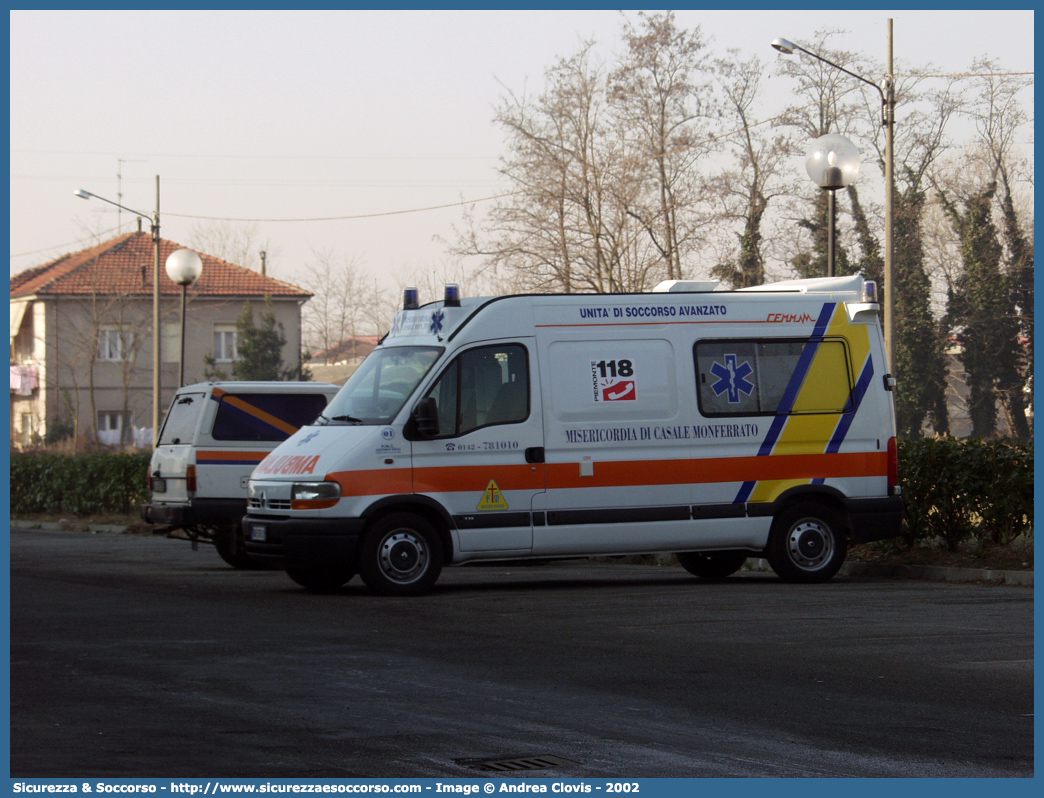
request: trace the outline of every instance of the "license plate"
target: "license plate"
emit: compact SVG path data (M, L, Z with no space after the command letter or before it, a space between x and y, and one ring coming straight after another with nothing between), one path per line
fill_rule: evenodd
M250 525L250 540L254 542L265 542L267 539L267 530L266 526L256 525Z
M166 493L166 480L161 478L153 478L151 486L153 492L158 493Z

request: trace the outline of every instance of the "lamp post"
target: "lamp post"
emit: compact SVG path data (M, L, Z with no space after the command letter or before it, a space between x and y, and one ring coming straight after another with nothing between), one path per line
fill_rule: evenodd
M167 258L165 266L168 277L182 288L180 341L179 362L179 387L184 385L185 338L187 301L187 288L198 280L202 272L202 262L200 256L194 251L182 248L175 251Z
M835 277L835 198L836 190L851 184L858 174L861 163L860 155L855 145L846 137L836 134L827 134L816 139L812 144L806 156L806 170L812 180L828 193L827 256L827 277Z
M799 51L871 86L880 94L882 106L882 124L885 134L885 193L884 212L885 218L884 287L884 334L886 354L889 367L895 368L894 348L895 330L893 272L893 236L894 148L895 101L893 73L893 20L889 18L887 24L887 58L884 90L873 82L841 66L786 39L778 38L771 43L773 48L786 55Z
M160 179L157 174L156 179L156 194L155 211L151 218L151 231L154 247L153 294L153 393L152 418L153 446L157 445L160 420L160 392L161 388L160 369L160 290L159 286L160 270ZM79 189L73 193L83 199L97 199L144 218L149 218L149 215L132 209L83 189Z

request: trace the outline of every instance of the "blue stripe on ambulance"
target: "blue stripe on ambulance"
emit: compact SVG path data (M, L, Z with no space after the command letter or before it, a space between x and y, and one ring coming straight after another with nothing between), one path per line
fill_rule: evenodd
M836 303L824 303L823 307L808 342L804 349L789 383L782 397L775 417L758 452L758 456L770 456L784 428L821 343L824 338L836 307ZM748 481L743 483L733 503L743 503L748 500L756 485L757 481Z

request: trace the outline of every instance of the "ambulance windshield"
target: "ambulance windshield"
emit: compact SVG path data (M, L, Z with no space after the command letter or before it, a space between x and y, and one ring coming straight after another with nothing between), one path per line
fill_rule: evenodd
M440 347L408 346L375 349L353 374L319 417L316 424L358 424L377 425L390 423L444 350Z

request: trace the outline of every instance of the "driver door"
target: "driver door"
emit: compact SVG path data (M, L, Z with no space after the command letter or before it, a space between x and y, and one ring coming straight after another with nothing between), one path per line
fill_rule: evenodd
M421 401L433 400L437 408L438 431L433 438L413 441L413 472L414 492L428 496L443 506L453 518L461 551L489 551L527 553L532 549L532 508L534 496L544 491L543 426L535 379L535 347L520 341L485 344L461 351L446 367Z

